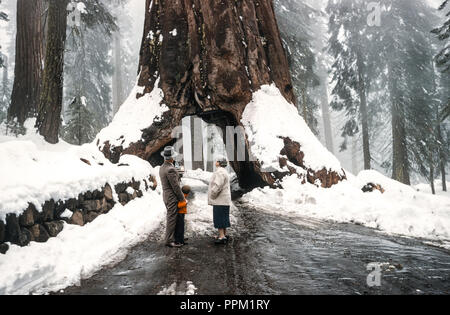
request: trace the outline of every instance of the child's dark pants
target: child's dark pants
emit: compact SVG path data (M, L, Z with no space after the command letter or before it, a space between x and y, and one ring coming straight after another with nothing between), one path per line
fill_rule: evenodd
M178 213L177 215L175 231L175 243L182 244L184 244L184 240L185 224L185 214L182 214Z

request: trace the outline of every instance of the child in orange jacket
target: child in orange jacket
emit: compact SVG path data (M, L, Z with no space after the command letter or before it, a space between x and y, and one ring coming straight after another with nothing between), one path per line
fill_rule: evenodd
M175 233L175 243L185 245L184 232L185 234L185 216L187 213L187 201L182 201L178 203L178 211L176 224ZM187 200L187 198L191 190L190 186L182 186L182 191L186 199Z

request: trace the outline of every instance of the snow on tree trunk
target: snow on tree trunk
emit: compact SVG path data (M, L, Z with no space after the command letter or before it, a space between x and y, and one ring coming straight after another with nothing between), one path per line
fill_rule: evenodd
M197 115L207 122L215 124L225 131L227 126L243 127L246 153L256 158L243 161L234 161L233 156L237 152L229 152L230 161L243 187L268 185L277 187L278 179L295 172L306 181L329 187L345 178L345 174L336 158L321 145L298 114L287 60L282 44L271 0L248 1L164 0L147 0L147 6L143 40L140 56L140 73L137 86L130 97L122 106L111 125L100 132L96 143L110 161L117 162L122 154L134 154L154 164L161 163L160 153L164 146L173 144L172 131L185 116Z

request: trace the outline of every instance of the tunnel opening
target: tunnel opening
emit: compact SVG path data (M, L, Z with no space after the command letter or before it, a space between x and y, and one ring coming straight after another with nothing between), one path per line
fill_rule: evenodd
M238 177L240 187L247 190L265 186L266 184L255 170L255 161L251 161L248 144L244 131L243 133L236 132L236 128L242 128L231 113L220 110L213 110L200 113L198 115L202 120L209 124L217 126L222 132L222 140L227 150L227 157L233 169ZM240 148L242 148L244 152L239 152ZM231 140L233 143L229 143ZM228 148L232 148L229 151Z
M245 191L260 187L266 186L266 184L258 173L256 172L254 163L257 162L251 160L245 133L239 131L241 127L234 118L232 114L225 111L215 109L207 111L197 111L196 114L186 114L183 119L195 117L197 119L211 126L215 126L220 130L219 137L225 148L224 154L227 158L231 167L237 175L239 186ZM183 125L182 130L182 146L180 152L183 156L183 160L179 162L186 167L188 162L192 169L201 169L211 171L215 168L212 166L215 161L212 161L213 157L208 154L204 161L195 161L193 154L193 150L204 150L203 146L196 146L192 127ZM164 162L161 153L165 146L163 146L147 160L154 166L160 165ZM165 145L177 147L177 142L181 139L173 139ZM186 157L192 158L188 161ZM191 149L186 149L187 145ZM210 130L206 127L206 131Z

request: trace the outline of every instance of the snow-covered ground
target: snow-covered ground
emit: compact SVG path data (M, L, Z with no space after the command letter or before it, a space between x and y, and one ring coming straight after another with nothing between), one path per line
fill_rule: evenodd
M118 204L107 214L99 216L96 220L82 227L66 224L63 231L55 238L51 238L47 243L37 243L33 242L27 247L12 246L6 255L0 255L0 294L43 294L60 290L72 285L77 285L81 279L86 279L105 266L118 262L125 257L128 249L147 239L150 234L158 230L164 233L166 210L163 202L161 187L158 177L158 188L154 191L144 192L144 197L132 201L124 207ZM207 205L207 192L208 182L212 174L200 171L188 171L182 181L182 185L190 185L194 192L194 198L190 200L186 220L186 237L194 234L211 235L215 232L212 222L212 208ZM237 209L233 207L231 217L232 224L236 223L235 213ZM188 291L194 293L195 289L191 286ZM155 168L153 172L158 173L159 168Z
M114 185L121 182L135 180L140 181L153 173L150 164L134 156L123 156L120 161L124 166L119 167L107 160L94 144L88 144L81 146L73 146L62 141L55 145L48 144L41 136L37 135L34 129L34 120L28 120L26 124L28 134L17 138L9 136L0 136L0 220L4 220L7 213L14 213L19 214L27 208L29 202L34 204L39 209L44 202L51 199L63 201L72 198L77 198L78 194L101 189L107 183ZM80 159L88 160L91 165L84 163Z
M267 188L257 189L243 196L243 200L266 211L289 216L304 216L340 222L346 222L364 225L390 234L429 239L444 247L450 248L450 196L434 196L426 192L422 192L388 178L375 171L363 171L356 177L348 173L349 179L336 185L329 189L320 188L310 184L302 185L296 176L291 176L284 179L282 183L284 189L273 189ZM362 193L361 188L369 182L380 184L387 191L383 194L377 190L371 193Z
M73 225L65 225L64 230L55 238L51 238L47 243L38 243L32 242L28 247L20 247L12 245L6 255L0 255L0 295L7 294L43 294L60 290L72 285L76 285L82 279L88 278L103 267L123 259L129 248L147 239L150 233L159 228L165 217L165 209L160 192L145 192L143 198L133 200L125 206L118 204L107 214L99 216L96 220L82 227Z
M145 240L149 233L159 227L165 215L165 208L162 201L161 191L144 192L143 198L132 201L124 207L118 203L108 214L100 216L93 222L81 227L66 224L63 231L56 237L45 243L31 243L26 247L11 245L6 255L0 255L0 294L15 294L44 293L60 289L76 283L99 269L103 266L123 257L129 247ZM133 156L123 156L120 161L124 166L114 165L107 160L94 144L87 144L80 147L61 142L55 145L47 144L34 130L34 120L29 120L26 125L28 134L17 138L10 136L0 135L0 221L9 213L21 213L31 201L38 209L47 200L65 200L78 197L80 193L101 189L107 183L114 185L121 182L129 182L133 178L139 181L158 172L145 161ZM88 160L91 165L81 162L81 158Z
M45 243L32 242L26 247L11 245L6 255L0 255L0 294L43 294L57 291L78 283L83 279L88 278L105 266L119 261L124 258L129 248L147 239L149 235L165 225L166 209L163 202L161 186L157 175L158 185L156 191L144 192L143 198L133 200L125 206L118 204L107 214L101 215L94 221L82 227L65 224L64 230L56 237ZM12 212L20 213L30 201L38 205L51 198L62 199L77 197L78 193L101 188L107 182L112 184L133 178L138 180L151 174L159 174L159 168L152 168L147 162L131 156L124 156L120 161L131 166L119 167L108 162L94 145L72 146L63 142L56 145L47 144L31 131L25 136L17 138L0 136L0 171L2 175L0 182L0 207L2 216ZM188 213L186 217L187 235L194 233L212 235L214 231L212 223L212 208L207 205L207 195L208 181L213 174L199 171L189 171L183 179L183 185L190 184L195 194L188 206ZM79 158L84 158L90 161L92 166L82 163ZM195 292L194 286L190 286L188 292ZM231 221L236 223L236 218L232 215ZM97 162L105 164L100 166Z
M450 182L446 181L447 190L445 193L442 189L442 181L440 180L436 180L435 183L435 191L436 195L441 196L445 196L450 198ZM427 193L432 194L432 192L431 187L429 183L420 183L412 186L418 191Z

